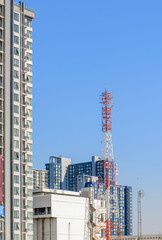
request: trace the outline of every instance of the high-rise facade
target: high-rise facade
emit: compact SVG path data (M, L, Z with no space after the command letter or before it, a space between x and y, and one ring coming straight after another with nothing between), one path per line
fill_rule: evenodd
M25 7L23 2L16 3L12 0L0 0L0 154L3 160L3 194L3 200L1 204L4 208L4 217L0 219L1 223L0 235L2 240L33 240L33 201L32 192L33 188L32 183L32 21L34 17L34 12L32 9Z
M84 174L89 175L93 176L92 175L92 162L81 162L83 163L73 164L69 165L68 168L68 186L69 190L73 191L77 191L77 176L80 175Z
M120 219L121 233L123 235L132 235L132 200L132 187L128 186L124 186L118 185L117 188L117 192L119 208L119 215Z
M47 170L33 169L33 190L41 189L44 188L48 188L48 172Z
M49 163L45 164L46 168L46 169L48 172L48 187L51 189L59 189L68 190L68 167L71 163L71 159L67 158L60 157L56 156L52 156L50 157L49 158Z

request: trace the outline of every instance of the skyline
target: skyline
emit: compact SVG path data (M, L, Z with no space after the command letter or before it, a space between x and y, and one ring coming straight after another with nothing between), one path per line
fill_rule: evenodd
M145 196L142 200L143 222L143 233L159 233L162 228L160 223L162 192L160 188L162 180L161 173L161 138L162 134L161 123L162 114L161 110L161 73L162 33L160 29L162 19L161 15L162 3L157 0L155 5L149 1L133 1L126 6L127 1L117 2L118 6L112 3L92 1L86 2L62 1L62 4L57 2L50 2L53 7L49 8L42 3L26 1L26 5L33 7L37 13L33 24L34 54L33 106L34 151L34 167L43 168L50 155L60 155L71 158L73 162L89 161L92 155L100 155L101 141L101 107L99 103L99 96L104 89L113 91L114 101L113 136L114 153L119 171L118 184L133 186L134 208L133 215L136 215L136 205L137 179L140 179L139 187L145 191ZM136 232L136 220L134 219L133 231ZM156 209L150 210L151 203ZM47 10L48 15L43 16ZM145 173L147 165L148 174ZM53 101L53 109L50 108ZM156 164L152 163L156 158ZM135 18L138 14L139 19ZM83 12L85 17L83 20Z

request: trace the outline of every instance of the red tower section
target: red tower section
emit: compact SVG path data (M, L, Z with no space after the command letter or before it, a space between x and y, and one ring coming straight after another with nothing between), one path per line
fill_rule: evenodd
M97 239L110 240L112 237L112 235L116 235L117 239L121 239L121 232L120 227L119 212L117 195L116 172L116 167L114 159L113 151L112 136L112 115L111 117L112 109L112 98L111 94L105 88L105 92L102 93L100 97L100 102L102 105L102 136L103 134L102 141L102 151L100 165L98 184L98 192L101 193L97 195L102 199L104 198L105 202L105 221L103 222L96 221L96 224L94 230L94 239L97 240Z

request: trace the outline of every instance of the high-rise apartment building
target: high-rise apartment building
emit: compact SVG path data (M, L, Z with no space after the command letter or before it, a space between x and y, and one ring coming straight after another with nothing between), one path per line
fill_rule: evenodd
M48 172L47 170L33 169L33 190L41 189L44 188L48 188Z
M0 192L3 198L1 204L4 208L4 217L0 219L0 238L4 240L33 240L33 201L32 192L33 188L32 183L32 21L34 17L34 11L27 7L25 7L23 2L16 3L12 0L0 0L0 154L3 160L3 192Z
M71 159L67 158L59 157L55 156L51 156L50 158L49 156L49 163L45 164L46 168L47 171L48 169L48 187L51 189L59 189L68 190L68 167L71 163Z
M92 177L92 162L81 162L83 163L73 164L69 165L68 168L68 187L70 191L77 191L77 176L80 175L84 174L87 175L91 175Z
M123 236L126 235L132 235L132 230L133 232L132 225L132 187L128 186L124 186L118 185L117 188L117 192L119 208L119 215L120 219L121 233Z

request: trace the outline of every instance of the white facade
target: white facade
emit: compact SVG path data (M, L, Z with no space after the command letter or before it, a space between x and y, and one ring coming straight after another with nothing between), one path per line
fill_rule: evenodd
M77 192L81 190L81 188L84 188L85 187L85 183L91 182L96 183L98 182L98 177L84 174L80 175L78 175L77 178Z
M67 240L81 240L90 239L90 232L88 227L89 217L89 199L84 197L80 197L79 193L61 190L47 190L43 193L34 193L34 240ZM84 238L86 234L87 238Z
M2 155L3 161L3 196L4 218L0 220L3 224L0 221L0 239L7 240L33 240L33 200L32 193L33 189L32 182L32 21L34 17L34 10L25 7L23 2L16 3L12 0L4 1L5 0L0 0L0 155Z

